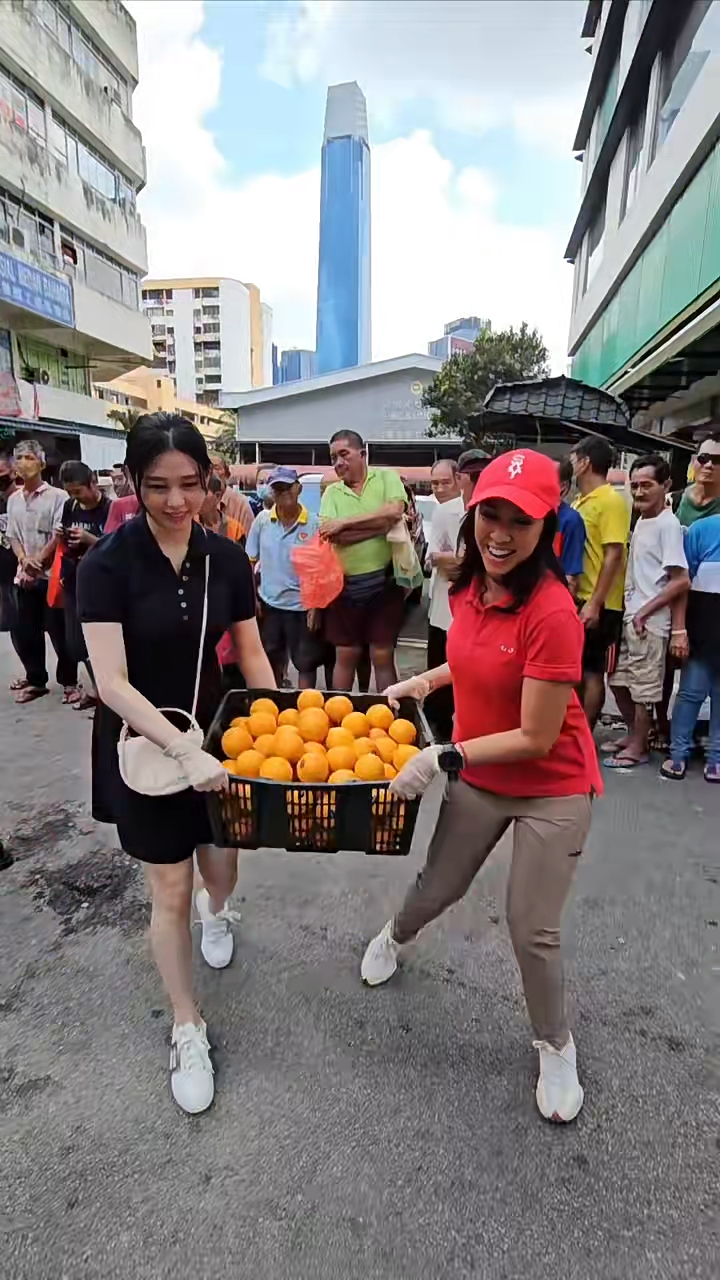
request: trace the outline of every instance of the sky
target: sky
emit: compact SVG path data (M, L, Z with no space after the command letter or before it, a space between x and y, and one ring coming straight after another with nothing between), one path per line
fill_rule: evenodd
M148 184L138 203L147 228L151 276L228 276L256 283L273 310L274 338L279 347L314 347L319 219L320 152L327 85L356 79L367 97L372 158L372 292L373 360L424 351L450 319L473 314L490 318L495 329L525 321L541 330L556 373L565 369L573 269L562 258L579 200L580 167L571 150L591 64L580 35L586 0L127 0L138 27L140 79L132 111L147 148Z

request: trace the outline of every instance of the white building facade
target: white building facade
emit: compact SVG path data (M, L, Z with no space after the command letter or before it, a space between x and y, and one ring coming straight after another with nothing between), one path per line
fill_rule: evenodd
M142 289L142 305L151 323L154 357L153 366L175 381L177 398L213 405L219 405L221 393L237 392L272 382L272 309L261 299L256 286L227 278L193 278L183 279L145 280Z
M574 146L583 162L581 203L565 256L576 265L569 346L573 376L624 397L638 425L661 436L695 437L711 419L720 420L720 30L720 0L590 0L581 37L591 42L592 64L589 87Z
M134 21L119 0L14 0L1 6L0 23L0 417L4 437L10 436L14 418L18 432L55 436L59 454L93 453L97 466L104 427L104 408L92 395L92 381L113 378L151 357L150 329L140 307L140 282L147 270L145 231L136 209L136 196L145 183L145 156L141 136L132 119L132 95L138 80L137 43ZM108 437L108 455L118 453L114 432ZM94 445L81 445L80 436L94 437ZM74 435L75 445L61 443Z

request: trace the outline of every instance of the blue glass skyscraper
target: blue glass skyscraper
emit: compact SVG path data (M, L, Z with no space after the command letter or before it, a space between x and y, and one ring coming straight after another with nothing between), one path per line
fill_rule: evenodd
M322 152L320 227L316 341L316 372L322 374L364 363L371 359L371 251L370 158L365 97L357 84L353 82L329 87L328 91Z

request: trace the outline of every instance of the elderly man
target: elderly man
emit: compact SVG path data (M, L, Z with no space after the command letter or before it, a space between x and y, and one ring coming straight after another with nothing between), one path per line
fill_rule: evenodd
M457 550L460 529L465 513L465 508L459 485L457 464L454 460L444 459L436 462L431 469L431 483L434 495L439 505L434 509L425 562L432 568L427 652L428 668L433 669L446 663L447 634L452 621L449 603L449 590L453 572L458 564ZM437 741L444 742L452 740L454 707L452 689L450 685L437 690L428 697L426 707Z
M13 647L17 648L16 640L17 610L15 578L17 571L17 560L7 535L8 516L7 511L8 503L15 489L15 470L13 458L4 453L0 453L0 632L9 633Z
M223 456L215 452L210 452L213 473L220 481L223 487L218 506L221 516L237 523L241 531L241 538L246 539L253 522L253 513L247 498L237 490L230 487L231 469Z
M465 509L471 500L479 476L491 460L491 456L481 449L474 448L465 451L459 456L457 464L457 477Z
M63 701L69 703L77 700L77 668L68 655L63 610L49 608L47 602L49 575L57 544L56 533L66 501L66 492L52 487L43 480L45 453L38 441L28 440L17 445L14 452L15 468L24 485L10 497L7 506L8 525L7 536L18 563L16 578L17 590L17 651L25 669L25 678L13 682L17 703L28 703L48 693L45 632L49 634L57 656L57 681L64 688Z
M369 645L377 689L381 690L396 681L394 649L404 607L404 593L395 583L392 567L392 551L386 535L404 514L406 503L405 487L397 472L388 468L368 468L364 441L355 431L340 430L330 439L330 455L338 480L327 487L320 504L321 535L335 547L343 565L346 583L341 594L327 609L325 619L327 639L336 647L334 687L339 690L352 690L363 645Z

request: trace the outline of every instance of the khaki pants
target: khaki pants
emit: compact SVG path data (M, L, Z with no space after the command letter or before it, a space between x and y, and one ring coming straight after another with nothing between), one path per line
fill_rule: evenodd
M561 917L590 824L591 802L589 795L519 799L482 791L459 780L450 782L425 865L410 890L394 923L393 936L398 943L408 942L425 926L463 896L503 833L513 825L513 848L507 898L507 919L515 955L520 969L529 1016L537 1037L561 1049L567 1040L560 947Z

